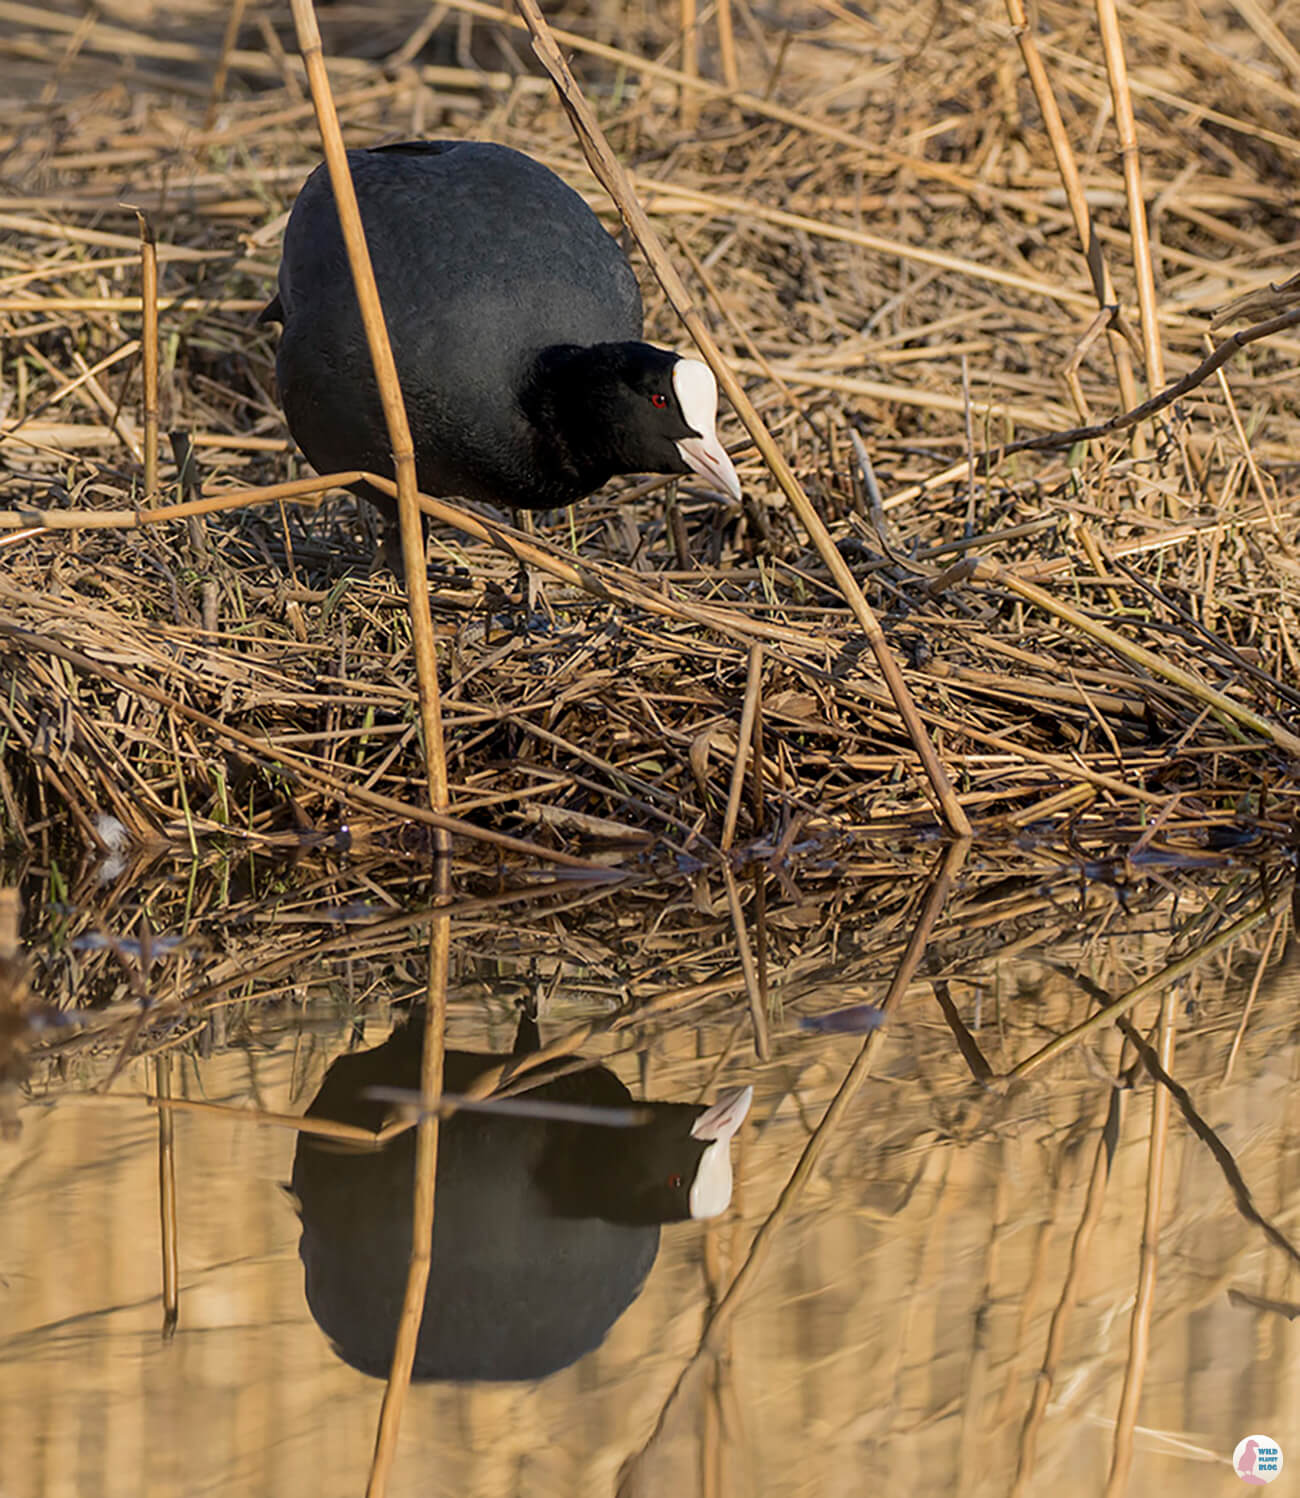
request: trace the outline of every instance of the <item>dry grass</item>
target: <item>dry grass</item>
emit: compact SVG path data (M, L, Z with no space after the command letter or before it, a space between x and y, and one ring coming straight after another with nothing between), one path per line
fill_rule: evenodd
M1295 716L1294 336L1267 340L1139 434L973 466L971 452L1119 410L1115 374L1051 151L1001 15L864 17L828 4L775 23L738 10L739 105L726 101L706 20L698 82L676 74L679 39L654 10L600 7L557 17L592 44L573 54L584 85L707 317L883 623L929 731L980 835L1116 851L1288 836ZM160 244L163 431L191 439L188 473L164 458L158 503L282 482L299 471L273 397L273 336L252 321L272 285L281 217L318 149L285 14L246 21L215 100L225 14L124 8L112 22L6 3L3 228L3 571L0 820L7 842L48 853L70 819L93 846L101 812L117 818L141 848L239 840L260 847L396 838L394 802L418 811L423 770L405 603L389 578L367 578L370 519L341 496L313 511L273 503L148 529L68 529L69 512L130 511L144 501L136 207L148 214ZM505 603L513 559L478 536L439 526L432 550L453 817L570 856L613 841L708 857L722 843L737 771L748 770L734 838L743 859L932 829L937 819L919 763L843 599L760 468L742 459L746 504L731 510L689 485L619 483L546 527L557 559L527 635ZM1288 270L1292 91L1267 44L1224 5L1203 37L1159 4L1123 14L1164 360L1172 380L1200 361L1213 309ZM520 34L465 0L421 52L423 5L324 13L325 46L349 143L436 133L484 135L530 149L603 203ZM1035 34L1122 302L1135 294L1101 45L1071 10L1046 6ZM755 720L761 755L742 755L738 740L753 640L765 643ZM681 329L648 284L650 334L672 344Z

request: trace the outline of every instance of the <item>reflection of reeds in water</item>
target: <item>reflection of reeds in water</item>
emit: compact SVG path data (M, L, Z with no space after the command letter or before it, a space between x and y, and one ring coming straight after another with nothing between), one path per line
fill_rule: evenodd
M728 1333L729 1359L677 1401L628 1491L860 1493L863 1470L931 1492L1007 1491L1089 1189L1112 1096L1123 1109L1055 1359L1053 1387L1037 1434L1032 1484L1083 1494L1104 1481L1122 1380L1146 1185L1150 1090L1140 1069L1114 1094L1118 1033L1107 1028L1006 1092L976 1084L931 989L936 983L996 1077L1089 1017L1096 987L1118 997L1259 906L1256 883L1135 893L1127 915L1101 890L1084 906L1069 902L1064 881L981 882L968 876L945 909L922 970L884 1031L873 1070L780 1230ZM85 1099L84 1086L113 1068L119 1047L104 1031L61 1043L76 1085L37 1071L51 1113L29 1108L0 1193L15 1311L0 1367L0 1479L21 1491L62 1452L77 1491L137 1491L140 1472L173 1472L177 1442L228 1493L274 1492L289 1481L353 1492L370 1460L376 1387L336 1363L305 1316L292 1216L274 1188L287 1174L291 1137L204 1113L176 1115L182 1296L180 1332L165 1352L159 1330L153 1127L143 1107ZM452 956L450 1044L507 1049L513 1023L508 1000L543 981L556 987L546 1038L574 1035L650 1097L691 1097L725 1079L755 1080L758 1099L738 1152L738 1223L670 1230L646 1292L593 1357L536 1388L417 1388L408 1397L392 1493L423 1491L433 1470L443 1492L612 1491L620 1466L642 1446L700 1335L709 1291L720 1295L776 1201L860 1042L793 1029L798 1015L881 998L920 903L894 881L894 922L882 881L879 930L842 886L796 926L774 925L772 1060L755 1063L743 986L592 1032L592 1001L624 953L633 894L547 918L521 909L491 928L470 918ZM1221 1172L1174 1112L1160 1208L1160 1255L1131 1481L1145 1492L1213 1480L1206 1465L1290 1399L1283 1318L1226 1297L1229 1287L1266 1300L1295 1299L1283 1258L1235 1211ZM1181 1031L1172 1071L1235 1155L1262 1212L1287 1230L1294 1026L1276 965L1261 983L1230 1083L1218 1080L1268 934L1266 918L1234 946L1205 957L1176 989ZM337 1048L362 1043L338 1005L313 1004L301 1028L254 987L228 1020L243 1046L173 1067L178 1096L299 1114ZM299 992L324 992L346 962L359 995L391 991L390 949L360 932L353 954L299 955ZM731 920L690 911L682 891L676 960L658 974L667 986L715 967ZM1141 1032L1157 1015L1155 996L1132 1013ZM388 1020L375 1014L363 1043L381 1039ZM141 1085L134 1066L116 1084L122 1094Z

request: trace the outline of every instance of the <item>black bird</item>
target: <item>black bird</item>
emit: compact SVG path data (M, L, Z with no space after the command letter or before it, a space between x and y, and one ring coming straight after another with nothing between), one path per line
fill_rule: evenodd
M598 1345L639 1292L656 1257L661 1222L718 1215L731 1195L730 1141L748 1109L753 1089L729 1093L711 1108L677 1103L634 1105L625 1086L606 1068L592 1064L557 1077L540 1068L525 1100L637 1111L627 1127L459 1110L440 1125L431 1271L412 1375L419 1380L536 1380L568 1365ZM405 1285L411 1241L415 1135L411 1129L377 1149L359 1149L307 1134L300 1134L291 1182L303 1225L300 1244L310 1311L343 1359L364 1373L387 1377ZM375 1087L418 1088L424 1017L419 1010L378 1048L341 1056L332 1064L307 1114L379 1129L391 1105L370 1096ZM461 1092L502 1056L450 1050L445 1057L444 1091ZM524 1018L515 1050L536 1047L536 1025ZM549 1065L574 1067L575 1057Z
M520 509L559 507L587 495L617 473L697 473L738 500L740 483L716 432L717 385L706 364L641 342L643 318L639 288L625 255L578 194L542 164L501 145L461 141L421 141L349 152L349 162L410 424L420 489ZM276 363L280 396L291 432L308 459L322 473L358 467L392 476L391 450L327 172L322 164L310 175L295 203L285 232L277 295L261 316L284 324ZM392 520L394 502L365 485L357 488Z

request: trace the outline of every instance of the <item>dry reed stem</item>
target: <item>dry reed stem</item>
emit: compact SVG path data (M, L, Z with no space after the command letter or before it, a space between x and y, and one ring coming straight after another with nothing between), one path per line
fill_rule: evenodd
M231 0L218 61L213 73L209 103L202 127L204 133L211 133L224 94L231 54L234 50L248 0Z
M1246 1031L1275 944L1287 919L1287 910L1284 905L1278 911L1259 957L1245 1002L1242 1008L1225 1063L1220 1085L1225 1086L1230 1080L1238 1052Z
M732 11L732 0L716 0L716 21L718 32L719 53L725 87L733 93L739 90L739 76Z
M685 1364L660 1409L653 1430L639 1449L622 1464L616 1490L617 1498L628 1498L638 1492L644 1463L663 1438L670 1413L681 1398L694 1386L709 1357L719 1355L732 1318L762 1271L775 1236L787 1220L870 1071L886 1030L877 1028L868 1033L785 1184L777 1202L756 1233L744 1261L706 1323L695 1352ZM956 839L944 851L880 1008L888 1015L898 1006L918 967L972 844L969 839Z
M314 104L338 215L392 448L407 600L410 613L431 810L443 813L450 804L437 672L437 654L430 610L422 524L416 500L417 482L412 438L330 86L312 0L291 0L294 22ZM435 830L436 846L442 855L451 852L447 827Z
M726 393L866 635L950 831L955 836L970 836L970 825L913 702L879 624L849 568L758 413L728 365L661 244L628 179L555 42L547 22L533 0L517 0L532 33L536 54L550 73L593 171L609 192L668 297Z
M971 567L971 575L981 580L994 580L1060 619L1096 639L1154 675L1176 686L1207 706L1223 720L1238 723L1292 755L1300 755L1300 738L1213 689L1194 675L1164 660L1155 653L1133 643L1069 605L1056 599L1045 590L987 559L981 559Z
M1022 0L1005 0L1007 11L1044 124L1053 151L1099 308L1108 313L1106 329L1122 405L1127 410L1138 403L1128 345L1120 331L1112 325L1114 314L1118 312L1117 296L1102 246L1094 234L1086 193L1056 98L1036 43Z
M135 1095L121 1092L103 1095L104 1102L143 1101L165 1114L184 1112L217 1116L241 1123L248 1123L261 1127L281 1128L295 1132L373 1147L383 1143L414 1126L414 1120L396 1121L378 1131L325 1118L304 1116L259 1108L240 1107L199 1099L178 1098L158 1093Z
M318 499L331 489L346 486L367 477L361 469L343 473L327 475L211 496L167 506L155 506L141 510L50 510L37 508L0 511L0 530L17 530L35 526L49 530L131 529L283 501L302 503Z
M681 89L679 100L680 125L684 134L691 134L697 129L699 116L699 97L696 88L700 74L700 42L698 26L697 0L678 0L681 69L689 84Z
M157 493L158 471L159 397L158 290L158 268L156 242L152 228L145 214L139 213L141 272L143 411L144 488L146 497L150 499Z
M158 1116L158 1178L161 1248L161 1294L164 1313L162 1331L165 1339L174 1335L179 1319L179 1266L177 1198L176 1193L174 1120L170 1109L160 1106ZM171 1091L171 1057L163 1053L154 1059L154 1084L158 1100L169 1099Z
M760 720L763 661L763 646L757 641L750 645L745 693L737 737L737 749L732 771L727 804L719 846L722 853L727 853L732 845L744 787L745 769L751 753L755 754L755 780L762 776L753 742Z
M429 1279L435 1211L435 1188L439 1134L439 1114L432 1104L442 1091L451 920L444 912L434 915L429 933L426 1011L420 1074L421 1106L416 1138L411 1256L390 1371L383 1399L366 1498L384 1498L396 1451L402 1412L409 1387ZM447 862L440 862L442 887L445 893Z
M1083 1275L1089 1265L1092 1238L1101 1219L1113 1156L1120 1140L1126 1092L1116 1084L1108 1090L1104 1121L1097 1139L1083 1209L1073 1236L1065 1275L1051 1318L1041 1366L1034 1382L1017 1444L1017 1467L1009 1498L1025 1498L1032 1482L1039 1433L1050 1399Z
M1149 1352L1159 1252L1160 1221L1171 1098L1168 1089L1156 1083L1153 1089L1145 1204L1139 1257L1138 1282L1129 1328L1128 1352L1113 1436L1111 1463L1103 1498L1121 1498L1127 1489L1132 1460L1135 1430ZM1162 1000L1159 1028L1159 1059L1166 1073L1171 1069L1176 1037L1178 995L1167 989Z
M729 863L724 860L721 867L735 936L735 942L749 1004L756 1057L761 1062L769 1059L771 1051L763 989L758 977L743 908L735 875Z
M1165 385L1163 349L1161 345L1153 269L1142 180L1136 124L1115 0L1095 0L1101 38L1119 137L1132 245L1132 261L1137 291L1148 387L1153 392Z
M1229 924L1192 951L1170 963L1119 998L1062 1034L1006 1071L999 1080L1005 1083L1021 1080L1072 1048L1084 1039L1120 1019L1145 998L1160 991L1193 971L1211 955L1229 945L1261 922L1269 912L1266 902Z

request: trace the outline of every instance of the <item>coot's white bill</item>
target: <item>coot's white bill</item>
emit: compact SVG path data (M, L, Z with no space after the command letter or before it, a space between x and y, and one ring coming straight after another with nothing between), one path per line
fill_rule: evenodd
M737 502L741 499L741 487L733 465L716 433L717 387L712 371L702 361L686 358L679 360L673 371L673 386L684 419L697 435L679 440L676 445L684 463Z
M732 1190L732 1170L730 1154L730 1141L747 1115L753 1096L752 1085L722 1095L715 1104L696 1119L691 1131L694 1138L709 1141L701 1160L689 1193L690 1214L695 1220L719 1216L729 1206Z

